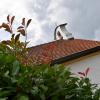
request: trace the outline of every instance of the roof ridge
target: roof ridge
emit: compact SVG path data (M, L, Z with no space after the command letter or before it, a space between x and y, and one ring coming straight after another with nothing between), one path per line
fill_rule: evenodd
M50 44L62 41L73 41L77 40L84 41L95 42L100 43L100 41L91 40L83 39L77 39L71 40L64 39L60 40L56 40L49 42L41 44L34 46L28 48L32 48L37 47ZM99 45L100 45L100 44L99 43Z
M32 48L44 45L53 43L61 41L67 41L65 40L67 39L64 39L60 40L56 40L49 42L41 44L34 46L28 48ZM73 40L66 40L68 41L72 41Z

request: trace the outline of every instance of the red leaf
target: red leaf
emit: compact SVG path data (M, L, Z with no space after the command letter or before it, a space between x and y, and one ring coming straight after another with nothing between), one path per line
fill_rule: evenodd
M11 19L11 26L14 20L15 16L14 15Z
M17 29L25 28L23 26L19 26Z
M7 31L11 33L12 33L12 32L8 24L4 23L2 23L2 27L6 29L4 30Z
M16 35L15 39L15 43L19 40L20 34Z
M2 28L2 25L0 25L0 28Z
M27 35L25 33L25 30L23 29L19 29L18 32L20 32L23 36Z
M23 18L22 21L22 25L25 26L25 18Z
M81 72L79 72L77 73L83 76L85 76L85 73Z
M25 27L28 27L30 23L32 20L33 19L29 19L27 23L27 26Z
M90 68L87 68L85 72L86 77L87 76L89 71L90 71Z
M8 24L4 23L2 23L2 27L4 28L8 28L10 26Z
M7 16L7 21L10 22L10 15Z
M11 27L9 27L4 30L11 33L12 33L12 32L10 28Z

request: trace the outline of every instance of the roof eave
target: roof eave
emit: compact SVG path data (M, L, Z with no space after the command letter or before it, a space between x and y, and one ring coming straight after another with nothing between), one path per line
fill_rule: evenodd
M57 64L61 64L65 62L69 61L82 57L90 54L95 52L100 51L100 46L97 46L97 47L85 50L85 51L78 52L64 57L54 60L51 62L51 65Z

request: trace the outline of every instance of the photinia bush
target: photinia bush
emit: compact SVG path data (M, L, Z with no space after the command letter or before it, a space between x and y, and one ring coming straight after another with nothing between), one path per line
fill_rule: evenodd
M80 77L70 72L70 70L62 65L56 65L52 66L48 65L35 65L31 66L27 65L26 66L21 63L23 59L21 58L24 57L25 57L26 49L28 49L26 47L27 43L25 38L25 43L20 42L19 38L21 33L24 36L26 36L26 32L25 34L26 29L31 21L31 19L30 18L26 24L25 23L25 18L22 19L22 25L17 28L19 33L16 36L13 32L12 27L13 22L15 17L14 16L10 18L9 14L7 17L7 19L8 23L3 23L0 27L1 28L5 28L6 31L10 32L12 36L11 39L12 40L2 41L0 44L0 100L99 100L100 98L100 90L97 86L97 84L92 84L90 80L87 76L88 72L89 72L89 68L84 72L78 72L79 75L80 73ZM22 52L23 54L23 55L21 54ZM21 57L20 58L20 59L17 58ZM25 52L22 51L24 51L25 49Z
M30 24L32 19L29 19L27 22L25 18L22 18L21 25L18 26L14 32L13 25L13 24L15 17L16 16L12 16L8 15L7 18L7 22L3 22L0 26L0 29L3 29L11 34L11 36L10 40L5 40L0 43L0 45L3 45L1 46L7 50L5 51L11 53L16 56L19 61L22 62L25 57L26 59L26 55L28 50L27 49L27 44L30 42L27 42L27 29L29 25ZM21 42L20 40L20 36L24 36L25 39L24 42Z
M0 100L99 100L100 96L100 89L97 89L97 85L95 84L91 84L91 81L86 77L85 76L81 78L71 73L67 68L62 65L57 65L51 66L47 65L29 66L25 66L21 64L20 63L16 58L17 57L13 55L8 53L4 53L4 49L3 52L1 47L0 45Z

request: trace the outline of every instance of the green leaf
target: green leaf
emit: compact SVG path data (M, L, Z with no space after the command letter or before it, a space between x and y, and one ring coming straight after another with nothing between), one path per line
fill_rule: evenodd
M13 64L12 74L13 76L17 75L20 69L19 62L16 60Z
M28 96L24 95L21 95L21 94L17 96L17 100L29 100Z
M8 91L4 90L6 91L1 90L0 93L0 98L4 98L9 96L11 93L11 91Z
M8 63L12 63L15 59L15 57L13 55L9 54L8 55L4 55L2 61L5 61L3 62L7 64Z
M67 100L71 99L74 95L74 94L70 95L66 95L65 98Z
M38 94L39 90L37 86L34 86L32 90L31 91L33 95L34 95Z
M40 86L43 90L45 93L48 89L48 87L44 85L40 85Z
M0 100L7 100L7 98L0 98Z
M7 77L9 73L9 70L7 70L4 74L5 77Z
M98 89L95 91L94 98L95 100L99 100L100 96L100 89Z
M12 34L11 38L14 39L15 34Z
M41 100L46 100L46 98L44 94L42 92L40 95Z

